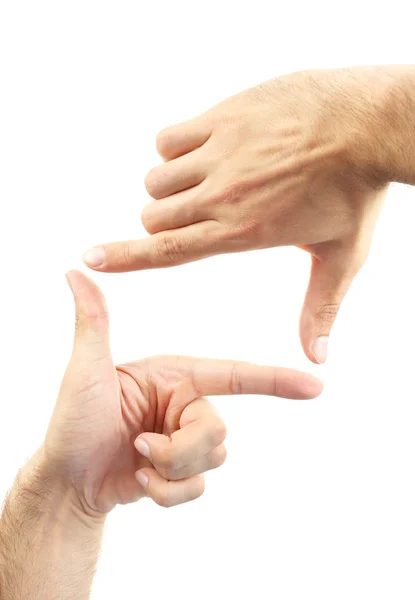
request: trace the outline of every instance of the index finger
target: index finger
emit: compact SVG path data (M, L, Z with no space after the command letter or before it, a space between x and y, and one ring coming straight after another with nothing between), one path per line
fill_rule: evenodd
M320 395L323 389L323 385L321 381L309 374L291 369L257 365L246 362L208 359L199 359L187 357L162 357L148 359L152 367L156 366L162 370L166 376L169 372L178 374L191 381L198 396L215 395L253 394L274 396L291 399L311 399Z
M106 272L126 272L175 266L209 257L224 251L220 246L220 227L216 221L210 220L200 222L184 227L156 233L147 238L130 241L109 243L89 250L83 255L83 259L87 266L97 271Z

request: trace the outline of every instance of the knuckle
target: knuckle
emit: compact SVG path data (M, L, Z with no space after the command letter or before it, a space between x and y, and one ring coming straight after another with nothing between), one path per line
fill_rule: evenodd
M216 203L223 204L233 205L238 204L246 193L246 185L242 182L233 182L225 186L217 193L215 199Z
M108 321L108 312L104 310L99 312L95 312L85 315L86 314L81 315L77 314L75 320L75 331L78 333L87 332L85 331L97 332L101 331L103 327L105 327Z
M164 452L162 456L160 457L159 462L161 468L169 475L171 475L178 470L181 466L181 456L176 452L171 451L173 450L169 450Z
M164 508L169 508L173 506L174 504L170 493L169 492L168 485L163 489L158 491L154 494L153 499L158 505Z
M154 212L151 204L150 204L143 209L141 216L141 220L144 227L149 234L152 234L156 232L156 230L154 218Z
M319 309L317 313L317 318L321 323L328 324L332 324L335 320L337 316L340 306L337 302L332 304L323 304Z
M170 236L164 236L159 239L156 246L156 251L157 257L168 264L173 264L178 263L182 261L184 257L184 250L181 242L176 237L168 235Z
M242 237L240 228L233 224L227 226L222 229L221 234L221 238L224 242L229 243L233 247L238 247L244 242Z
M261 230L261 225L258 220L253 218L249 218L243 220L240 225L240 235L246 238L256 238L260 236Z
M220 447L216 449L213 462L213 468L217 468L223 465L225 462L227 458L227 451L225 446L221 445Z
M149 195L153 197L157 197L161 184L162 175L159 166L150 170L146 176L144 182L145 187Z
M171 133L169 128L167 128L162 130L157 134L156 139L156 148L158 153L163 156L168 150L168 149L170 145Z
M212 443L216 446L218 446L222 444L225 440L227 435L227 430L226 426L224 422L220 420L217 421L212 428L211 439Z
M203 495L203 494L205 490L205 480L203 476L201 476L197 478L197 480L193 483L192 487L188 500L190 501L195 500Z
M225 131L228 139L232 139L235 145L239 145L244 139L249 131L249 122L247 118L247 111L242 111L240 110L228 111L220 116L217 126L221 131Z
M239 114L235 114L235 113L230 111L222 114L220 120L220 124L222 128L225 127L228 129L238 129L240 125L240 118Z
M240 364L236 361L232 366L231 370L230 379L229 385L230 393L234 395L241 394L242 392L242 385L240 369Z
M121 254L119 258L121 266L122 265L123 265L127 266L131 264L132 260L132 256L131 249L130 245L127 243L122 245Z
M261 239L262 227L260 223L255 218L243 218L238 222L233 224L222 231L222 239L232 244L237 249L242 250L252 248L252 244L255 243Z

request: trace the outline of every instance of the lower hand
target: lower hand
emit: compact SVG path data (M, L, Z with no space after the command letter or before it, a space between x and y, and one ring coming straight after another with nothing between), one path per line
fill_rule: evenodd
M72 272L67 275L76 301L76 331L73 352L41 452L43 464L52 476L57 476L73 489L83 511L93 516L107 513L118 504L131 503L147 495L162 506L170 506L195 499L204 492L203 473L224 463L226 452L223 444L226 434L225 426L204 394L262 394L301 399L317 397L322 389L320 382L310 375L286 369L256 366L251 364L180 357L156 357L115 367L110 353L108 317L104 299L98 287L79 272Z

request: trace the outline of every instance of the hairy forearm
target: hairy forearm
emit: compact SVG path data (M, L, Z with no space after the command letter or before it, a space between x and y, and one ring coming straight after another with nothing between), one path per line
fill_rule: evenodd
M360 87L360 93L350 111L353 123L360 122L360 133L357 137L356 158L363 165L367 165L369 170L380 183L400 182L415 185L415 65L391 66L374 67L367 70L367 84Z
M95 569L99 554L104 522L104 518L91 517L85 513L77 502L73 492L61 481L49 475L39 452L20 473L6 502L0 522L0 600L86 600L89 596Z

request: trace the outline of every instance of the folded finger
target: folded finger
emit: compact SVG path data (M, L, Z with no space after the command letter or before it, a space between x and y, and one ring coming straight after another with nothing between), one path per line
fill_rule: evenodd
M136 473L136 477L144 492L147 496L151 498L159 505L163 507L170 507L197 499L204 493L204 477L201 475L178 481L169 481L162 477L156 470L149 468L144 468Z
M209 469L204 467L214 468L212 465L219 456L209 457L213 450L222 445L226 437L226 427L222 420L217 414L210 402L205 399L197 399L182 410L180 420L180 428L170 436L148 432L141 434L135 441L135 447L142 455L149 459L160 474L167 479L180 479ZM192 469L186 470L186 466L199 464L200 471Z
M148 173L145 179L145 186L149 195L155 199L162 199L187 189L198 185L207 177L207 163L202 159L200 151L196 151L155 167Z
M225 463L227 456L227 451L225 445L222 444L203 457L177 470L170 479L173 480L178 480L205 473L211 470L217 469Z
M141 217L143 225L148 233L155 234L164 231L185 227L209 219L208 209L199 199L203 185L173 195L161 201L154 201L150 203L143 209Z
M158 152L164 160L171 160L188 153L200 147L210 138L212 131L212 126L205 114L198 117L167 128L160 132L157 137L156 144Z

